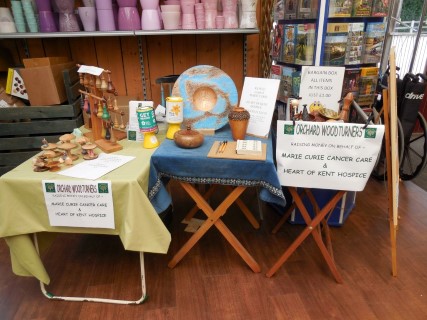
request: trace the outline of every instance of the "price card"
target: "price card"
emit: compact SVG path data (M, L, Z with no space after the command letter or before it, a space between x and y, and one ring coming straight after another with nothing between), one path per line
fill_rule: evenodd
M314 104L317 106L321 105L325 108L339 112L339 101L341 98L345 67L335 67L327 66L323 67L307 66L302 66L300 90L301 100L298 111L302 111L304 103L307 107L310 111L310 106Z

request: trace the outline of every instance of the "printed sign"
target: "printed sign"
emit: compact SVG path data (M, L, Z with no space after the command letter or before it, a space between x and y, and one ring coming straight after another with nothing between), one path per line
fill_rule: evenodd
M263 138L267 138L270 130L273 113L275 108L275 104L280 81L277 79L258 78L246 77L244 83L240 105L242 107L246 109L250 114L249 125L248 123L247 134Z
M339 112L339 101L341 98L345 67L334 67L328 66L326 67L302 66L300 90L301 99L299 107L299 111L302 111L304 103L306 104L310 113L310 107L313 106L317 107L319 106Z
M276 155L278 176L282 186L287 186L354 191L362 191L365 186L375 164L380 150L384 132L384 125L370 125L364 130L362 124L319 122L309 122L297 121L294 126L292 121L278 121L277 128L277 140Z
M47 209L51 226L83 227L94 228L104 228L115 229L114 218L114 213L112 196L111 181L57 181L43 180L42 185Z
M94 66L81 65L78 70L78 73L86 73L91 74L96 76L100 76L104 71L104 69Z

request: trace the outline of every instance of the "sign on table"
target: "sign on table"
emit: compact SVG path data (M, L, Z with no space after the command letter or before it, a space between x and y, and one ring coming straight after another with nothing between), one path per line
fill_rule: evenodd
M301 76L300 91L301 100L298 111L302 111L303 105L306 104L309 111L312 104L319 105L337 112L339 111L339 101L341 97L345 68L344 67L318 66L302 66Z
M46 206L48 213L50 224L52 226L85 227L96 228L106 228L115 229L114 218L114 213L112 196L111 181L57 181L43 180L42 183Z
M333 122L309 122L297 121L294 126L292 121L277 121L277 143L276 152L277 170L280 182L284 186L355 191L363 190L375 164L380 150L384 132L384 125L370 125L364 130L362 124L357 124Z
M271 127L271 123L276 101L277 94L280 82L280 80L276 79L245 77L240 106L246 109L250 114L249 125L248 123L247 134L263 138L267 138Z

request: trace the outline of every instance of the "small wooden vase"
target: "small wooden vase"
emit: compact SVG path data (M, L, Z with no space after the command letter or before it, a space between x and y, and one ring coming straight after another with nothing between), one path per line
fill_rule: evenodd
M237 141L238 140L244 140L245 138L248 125L250 117L250 114L245 108L241 107L234 107L232 111L229 113L228 117L231 130L232 134L233 140Z

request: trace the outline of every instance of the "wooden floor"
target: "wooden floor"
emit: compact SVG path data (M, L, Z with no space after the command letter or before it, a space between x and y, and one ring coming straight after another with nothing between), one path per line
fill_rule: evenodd
M236 207L224 216L224 220L262 267L262 273L254 274L215 229L210 230L180 263L173 270L167 267L168 261L189 236L180 220L191 206L190 199L175 188L175 212L172 227L172 241L168 255L144 254L149 298L143 305L125 306L97 303L52 301L42 296L36 279L15 276L11 270L8 248L2 239L0 245L0 320L55 319L204 319L371 319L427 319L427 193L411 182L401 183L399 201L400 223L398 235L398 278L391 277L390 243L385 184L370 180L364 191L357 194L356 206L343 227L332 228L335 260L344 280L344 284L337 284L325 264L316 245L310 236L273 278L266 278L265 273L300 231L302 226L287 224L275 236L269 232L279 218L271 208L264 206L264 219L260 230L254 230ZM117 236L60 235L42 258L53 281L47 289L58 295L85 295L112 298L135 299L140 296L138 254L124 251ZM254 193L250 190L242 196L252 208L257 208Z

